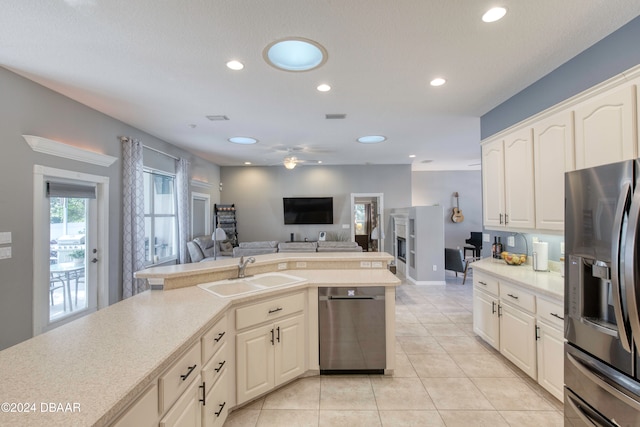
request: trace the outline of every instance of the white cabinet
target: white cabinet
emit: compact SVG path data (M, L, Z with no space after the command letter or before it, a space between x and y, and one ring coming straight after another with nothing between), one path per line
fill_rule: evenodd
M538 299L537 321L538 379L539 384L560 400L563 400L564 371L564 320L563 316L564 308L559 304L542 299Z
M536 328L535 317L519 309L508 304L501 300L500 309L500 352L519 368L533 378L536 379L536 341L535 336Z
M618 89L609 91L575 106L576 168L581 169L635 158L636 154L637 137L635 133L636 112L635 103L635 86L627 85Z
M505 210L504 193L504 152L502 138L485 144L482 147L483 213L484 226L489 227L504 226L504 220L503 218Z
M236 325L238 329L243 328L247 330L237 332L236 339L237 399L238 405L266 392L281 384L302 374L306 371L305 356L306 341L304 309L305 293L301 292L236 309Z
M496 280L488 276L484 276L477 272L474 272L473 307L473 329L475 333L496 349L500 350L500 320L498 316L499 299L498 298L498 284Z
M538 338L537 343L538 375L537 379L539 384L560 400L563 400L564 373L564 335L562 330L548 325L546 323L539 321L537 327L538 328L537 335Z
M149 427L156 426L158 422L158 389L157 384L155 381L127 410L112 426L115 427Z
M485 227L534 228L535 222L533 146L532 129L526 128L507 135L503 138L486 143L482 146L483 204L483 219Z
M550 230L564 230L564 172L575 170L573 118L573 111L565 111L535 124L533 128L535 179L535 208L536 228Z
M202 422L201 406L202 398L202 385L198 374L197 380L192 382L191 384L178 400L162 419L160 422L160 427L200 427Z

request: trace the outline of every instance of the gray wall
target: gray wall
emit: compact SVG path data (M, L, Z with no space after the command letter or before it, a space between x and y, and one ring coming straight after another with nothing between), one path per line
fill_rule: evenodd
M465 240L469 238L471 231L478 232L482 231L482 205L481 182L481 171L413 171L412 176L412 206L441 205L444 209L444 225L445 247L454 248L465 246ZM455 223L451 220L452 210L456 205L455 192L459 193L460 209L464 216L464 221L460 223Z
M618 74L640 63L640 17L637 17L621 28L559 67L555 70L498 106L481 117L481 138L484 139L502 130Z
M349 234L351 230L342 228L343 224L350 225L350 193L384 193L384 201L385 251L391 252L391 231L389 213L392 208L408 207L411 203L411 169L409 165L364 165L360 166L299 166L292 170L288 170L281 166L265 167L221 167L221 175L223 187L221 195L222 203L235 203L237 212L239 242L251 241L272 240L286 241L290 239L290 233L295 233L295 240L317 240L319 231L325 231ZM313 197L315 196L330 196L334 198L334 225L284 225L282 197Z
M192 165L192 175L216 184L210 189L212 202L219 200L218 184L219 178L219 168L154 137L65 97L0 67L0 115L2 119L0 129L0 146L2 150L0 157L0 232L12 231L12 258L0 261L0 350L32 337L33 297L33 164L110 177L109 254L110 281L109 285L110 303L116 302L121 297L121 164L119 160L107 168L33 152L20 135L27 134L40 136L121 158L119 136L131 136L141 139L144 144L174 155L190 158ZM197 192L208 192L199 187Z

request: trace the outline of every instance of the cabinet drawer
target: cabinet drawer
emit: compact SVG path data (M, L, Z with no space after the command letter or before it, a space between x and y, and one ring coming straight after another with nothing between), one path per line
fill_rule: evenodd
M227 380L228 374L225 369L211 391L206 396L205 404L202 408L202 413L203 425L206 427L219 427L223 425L228 413L229 404L228 403L228 387Z
M539 298L537 302L537 311L538 317L559 328L563 329L564 325L564 309L561 305L544 300Z
M202 416L201 407L202 391L200 383L200 377L197 373L191 376L199 380L190 382L192 383L180 397L175 404L160 421L159 427L199 426L201 426Z
M171 366L159 379L159 393L160 413L165 412L186 389L193 380L195 378L199 376L201 357L201 348L199 340Z
M227 324L226 317L222 317L201 339L202 351L202 361L205 365L209 360L225 342L227 337Z
M248 327L260 324L267 321L271 321L294 313L304 309L305 300L304 291L294 294L263 302L236 309L236 329L240 330Z
M158 388L156 383L153 383L136 402L129 407L126 411L111 427L125 427L132 426L149 427L157 425L158 413Z
M480 273L474 270L473 275L473 282L475 287L491 294L498 296L499 292L499 287L497 279L491 276Z
M535 313L536 307L535 296L503 282L500 285L500 299L511 304L511 305L519 307L532 313Z
M202 371L202 378L205 385L205 393L208 393L209 391L226 370L229 363L227 358L226 343L224 343L217 352L205 366Z

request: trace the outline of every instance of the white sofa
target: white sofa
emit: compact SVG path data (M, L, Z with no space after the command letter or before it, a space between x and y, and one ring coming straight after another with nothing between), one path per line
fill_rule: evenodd
M233 257L249 256L265 254L276 253L278 250L279 241L256 241L252 242L241 242L238 247L233 248Z
M343 241L318 241L317 244L317 252L362 252L363 250L361 246L359 246L357 242Z
M191 262L198 262L214 260L214 240L209 236L200 236L195 238L191 241L187 242L187 246L191 260ZM233 255L233 247L231 243L227 241L216 241L215 244L218 246L215 259L231 258Z

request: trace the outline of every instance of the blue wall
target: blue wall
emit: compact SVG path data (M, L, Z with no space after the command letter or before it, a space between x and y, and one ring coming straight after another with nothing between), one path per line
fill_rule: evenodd
M632 21L559 67L555 70L498 106L481 117L481 139L484 139L504 129L579 93L628 69L640 63L640 17L636 17Z

